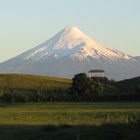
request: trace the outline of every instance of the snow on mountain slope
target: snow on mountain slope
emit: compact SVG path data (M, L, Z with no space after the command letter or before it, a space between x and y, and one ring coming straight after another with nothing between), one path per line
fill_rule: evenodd
M40 45L33 49L23 54L22 55L22 56L24 60L29 60L30 58L33 62L34 61L41 59L46 59L46 58L51 56L52 57L58 58L63 57L68 55L68 56L80 59L80 60L85 59L89 57L92 57L96 59L102 58L103 59L108 59L112 61L113 60L122 58L126 59L130 59L132 57L130 56L129 56L116 50L112 50L108 48L106 48L97 43L93 40L81 32L78 28L74 27L68 27L66 28L65 28L54 36L54 37Z
M53 37L45 42L34 48L20 55L1 64L0 65L0 72L8 72L23 73L27 73L45 75L55 76L62 77L72 77L75 73L82 72L86 72L90 69L95 68L101 68L105 70L109 78L118 79L116 80L132 77L139 75L140 75L140 65L139 60L134 57L121 52L117 50L107 48L99 44L83 33L76 27L67 27L62 30Z

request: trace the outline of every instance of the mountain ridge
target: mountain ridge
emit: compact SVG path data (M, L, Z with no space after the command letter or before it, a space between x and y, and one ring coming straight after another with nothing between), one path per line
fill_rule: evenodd
M118 80L135 77L140 75L140 62L139 57L134 57L130 55L124 53L117 50L108 48L101 45L86 35L82 32L76 27L72 26L73 27L67 27L63 29L51 38L43 43L32 49L21 54L16 57L5 62L0 64L0 72L7 72L24 73L54 76L61 77L66 77L71 78L75 74L81 72L87 72L89 69L96 68L104 69L108 77Z

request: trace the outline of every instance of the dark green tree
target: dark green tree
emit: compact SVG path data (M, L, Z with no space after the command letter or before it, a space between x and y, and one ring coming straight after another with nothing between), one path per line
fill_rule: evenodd
M72 80L73 82L72 81L71 93L79 99L86 96L88 94L90 94L92 88L92 84L91 84L90 80L85 73L78 73L80 74L76 74L73 78Z
M139 84L136 88L137 93L140 93L140 86Z
M98 96L103 96L104 90L103 84L99 83L95 86L95 91Z

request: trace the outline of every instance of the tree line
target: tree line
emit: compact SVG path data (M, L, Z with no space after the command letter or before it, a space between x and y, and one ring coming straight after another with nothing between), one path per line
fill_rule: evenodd
M134 94L130 95L132 94L125 95L124 93L121 94L122 89L121 89L116 86L116 82L114 80L110 80L105 77L106 78L90 78L84 73L81 73L77 74L73 77L71 87L69 88L63 88L49 89L43 88L42 84L36 89L14 89L7 85L7 86L2 89L0 89L0 97L1 101L10 102L32 102L51 101L87 101L106 100L130 100L135 99L139 100L140 98L140 85L136 85L136 87L134 91Z

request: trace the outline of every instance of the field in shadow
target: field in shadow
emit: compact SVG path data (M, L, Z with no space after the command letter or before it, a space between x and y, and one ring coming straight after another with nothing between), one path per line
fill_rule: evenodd
M62 126L44 125L40 126L34 125L1 125L0 128L0 139L3 140L49 140L136 140L140 139L140 123L130 123L128 124L105 124L98 126L84 126L86 125L79 126L61 125Z

